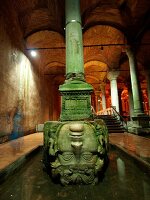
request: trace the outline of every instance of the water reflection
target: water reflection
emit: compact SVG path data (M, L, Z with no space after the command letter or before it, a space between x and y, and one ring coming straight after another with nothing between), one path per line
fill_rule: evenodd
M42 156L41 152L28 162L21 170L16 173L6 181L0 186L0 199L4 200L57 200L61 199L68 200L111 200L131 200L135 199L140 200L148 200L150 196L150 183L148 175L144 174L133 162L132 160L125 157L115 150L111 150L109 154L110 161L103 180L99 184L95 186L87 185L79 185L63 187L61 185L53 183L48 175L42 169L43 166L41 160Z
M150 163L150 140L147 138L140 136L142 137L137 136L133 134L126 133L124 134L114 134L109 136L109 140L111 144L115 144L121 146L134 155L140 156L143 160L145 160Z
M150 184L149 184L144 180L142 181L143 185L144 197L145 200L146 200L150 199Z
M119 178L121 181L125 182L125 165L124 161L120 158L117 158L117 166Z

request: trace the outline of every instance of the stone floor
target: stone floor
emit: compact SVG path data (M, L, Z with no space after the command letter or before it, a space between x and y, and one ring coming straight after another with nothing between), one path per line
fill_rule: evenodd
M41 133L37 133L29 135L26 136L0 145L0 171L2 171L3 170L22 157L29 154L35 149L39 146L42 146L43 142L43 136L42 131ZM137 157L143 160L149 165L150 165L150 139L135 135L127 133L115 133L109 135L109 141L111 144L116 146L126 151L132 155Z
M32 151L43 144L43 133L37 133L29 135L28 135L15 140L10 141L2 144L0 144L0 170L2 170L9 166L9 165L13 163L21 157L31 153Z
M121 134L115 133L109 135L109 142L114 145L118 147L123 150L124 150L131 155L146 162L150 167L150 139L140 136L128 133Z

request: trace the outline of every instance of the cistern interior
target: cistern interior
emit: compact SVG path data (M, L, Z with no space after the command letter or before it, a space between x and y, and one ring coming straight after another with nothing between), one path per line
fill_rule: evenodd
M80 9L78 10L68 5L74 0L0 0L0 105L0 199L19 199L23 200L38 199L107 199L131 199L148 200L150 196L150 183L149 179L150 171L150 66L150 0L78 0ZM58 129L64 126L63 131L72 131L64 146L70 141L76 156L84 145L83 139L86 135L86 127L90 127L100 145L103 145L104 151L100 150L100 161L103 162L104 152L107 148L109 162L104 175L96 185L70 185L66 187L53 183L47 173L43 171L42 155L43 145L47 144L47 148L60 137L64 138ZM48 150L50 155L56 155L56 163L60 151ZM91 142L89 138L86 145L90 146ZM56 130L58 138L53 135ZM73 121L79 125L72 125ZM46 125L50 129L47 133ZM102 148L96 144L98 149ZM48 144L45 137L49 140Z

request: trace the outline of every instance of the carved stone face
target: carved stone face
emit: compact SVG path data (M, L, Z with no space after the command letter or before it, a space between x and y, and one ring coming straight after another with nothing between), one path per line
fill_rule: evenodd
M95 177L95 173L101 168L103 164L103 160L99 159L98 154L98 149L99 143L97 138L95 132L94 126L89 123L83 122L71 122L63 125L59 131L57 137L57 159L53 165L53 166L57 166L57 171L58 173L58 170L61 175L61 181L63 184L74 183L84 183L89 184L97 181Z

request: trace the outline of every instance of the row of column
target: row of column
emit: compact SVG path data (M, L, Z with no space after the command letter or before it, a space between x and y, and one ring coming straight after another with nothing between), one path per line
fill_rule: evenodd
M130 116L136 116L144 114L144 111L142 101L142 97L140 87L140 83L138 79L137 70L137 65L136 58L131 48L127 48L126 51L129 60L131 83L127 85L129 85L128 89L129 95ZM117 112L119 112L119 98L117 84L117 78L119 74L119 71L109 71L107 77L108 78L110 82L111 96L111 105L115 107ZM102 96L102 109L106 109L105 89L105 85L103 82L101 85L100 83L100 88ZM150 71L147 71L146 75L147 81L147 87L148 93L149 105L150 107ZM97 110L99 110L98 108Z

